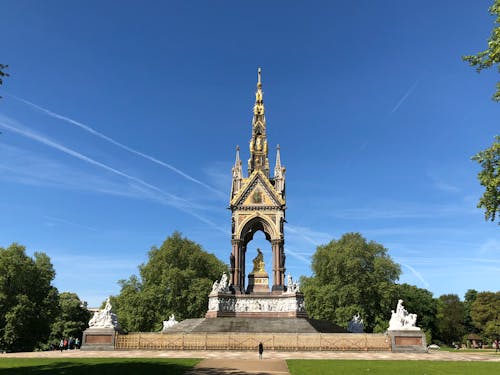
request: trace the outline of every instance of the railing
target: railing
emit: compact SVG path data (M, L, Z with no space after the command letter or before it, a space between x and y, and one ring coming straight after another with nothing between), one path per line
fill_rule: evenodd
M317 333L307 334L303 333L295 334L284 333L280 334L238 333L168 333L131 333L126 335L118 334L115 343L115 348L120 350L135 349L166 350L255 350L261 341L267 350L286 351L390 351L391 347L390 339L382 334L321 334Z

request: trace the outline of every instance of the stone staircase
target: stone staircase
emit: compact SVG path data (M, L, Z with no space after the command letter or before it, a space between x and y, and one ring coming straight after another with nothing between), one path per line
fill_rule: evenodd
M224 317L222 318L212 318L190 319L185 320L165 331L169 333L217 333L231 332L250 333L344 333L348 331L327 321L304 318L248 318Z

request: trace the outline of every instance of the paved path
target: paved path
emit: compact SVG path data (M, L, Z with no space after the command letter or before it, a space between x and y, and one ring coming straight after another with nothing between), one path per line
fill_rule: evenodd
M289 359L342 359L365 360L427 360L450 361L491 361L500 362L500 353L496 354L492 352L467 352L455 351L451 352L443 351L439 351L431 353L403 353L381 352L360 352L320 351L316 352L284 351L274 352L269 350L264 352L264 361L272 359L284 360ZM103 351L92 351L71 350L62 352L58 351L0 354L0 359L8 357L41 358L45 357L54 358L118 357L129 358L191 358L237 360L249 360L258 359L258 352L242 351L171 351L153 350Z

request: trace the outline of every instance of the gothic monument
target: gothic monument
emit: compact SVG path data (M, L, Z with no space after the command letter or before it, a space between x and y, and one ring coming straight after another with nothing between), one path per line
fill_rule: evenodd
M239 147L236 148L236 159L232 171L232 183L230 200L231 220L231 239L232 249L230 257L230 279L225 273L220 281L216 281L209 296L209 308L206 318L225 317L246 317L259 318L307 317L303 295L300 291L298 283L294 283L290 274L287 278L288 282L285 286L285 271L284 230L286 203L285 192L285 168L281 165L279 145L277 149L276 160L273 177L271 176L268 155L268 142L266 134L266 122L260 69L259 67L255 104L253 108L252 133L249 146L250 156L248 163L248 177L244 177ZM246 281L246 273L245 264L248 244L258 230L263 232L272 249L272 282L265 270L264 255L261 250L257 248L257 254L253 260L253 269L248 275L248 285Z

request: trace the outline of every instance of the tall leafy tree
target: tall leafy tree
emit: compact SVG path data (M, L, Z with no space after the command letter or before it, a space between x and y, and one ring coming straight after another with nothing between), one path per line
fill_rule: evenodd
M485 213L485 219L493 221L500 216L500 136L496 136L495 141L492 146L476 154L472 159L480 164L482 169L478 174L478 178L485 191L479 200L478 207L484 209ZM498 220L498 224L500 225L500 220Z
M51 327L51 341L57 341L62 338L75 337L82 338L82 333L88 326L88 322L90 318L90 314L85 303L81 301L77 294L69 292L63 292L59 294L59 313L56 318Z
M500 291L496 292L482 292L478 293L475 300L472 305L471 312L472 322L485 336L492 337L500 336Z
M182 237L180 233L176 232L165 240L161 247L153 247L149 252L149 261L139 267L140 277L133 275L127 280L120 280L121 289L120 294L112 298L112 303L123 328L128 331L143 331L160 330L163 321L171 314L175 314L177 320L201 317L206 313L208 306L208 295L214 280L219 279L223 272L227 272L227 266L219 260L212 254L205 252L199 244Z
M329 244L318 247L313 257L312 263L313 277L303 277L301 282L309 315L314 318L329 320L341 326L345 327L354 314L359 312L364 321L366 331L384 330L383 324L390 319L390 303L393 298L395 290L395 283L401 272L399 265L392 260L383 246L373 241L369 242L358 233L346 233L338 240L333 240Z
M463 56L463 59L468 62L472 66L476 68L477 72L496 66L500 73L500 0L495 0L493 4L489 9L490 14L495 17L495 23L490 37L488 40L488 48L485 50L474 55ZM493 100L500 101L500 82L496 84L497 89L493 96Z
M464 296L464 322L466 330L466 333L477 333L480 331L474 326L471 315L472 306L477 297L478 292L477 291L473 289L468 289Z
M437 315L438 329L438 335L439 339L447 344L451 344L454 342L460 342L465 334L466 333L465 318L465 308L464 304L460 299L458 295L452 294L447 294L439 297L438 302L438 311Z
M55 276L55 272L48 256L43 253L35 253L33 259L25 254L25 247L14 243L6 249L0 247L0 348L12 351L30 351L40 346L48 340L51 326L59 311L58 294L57 289L50 284Z

